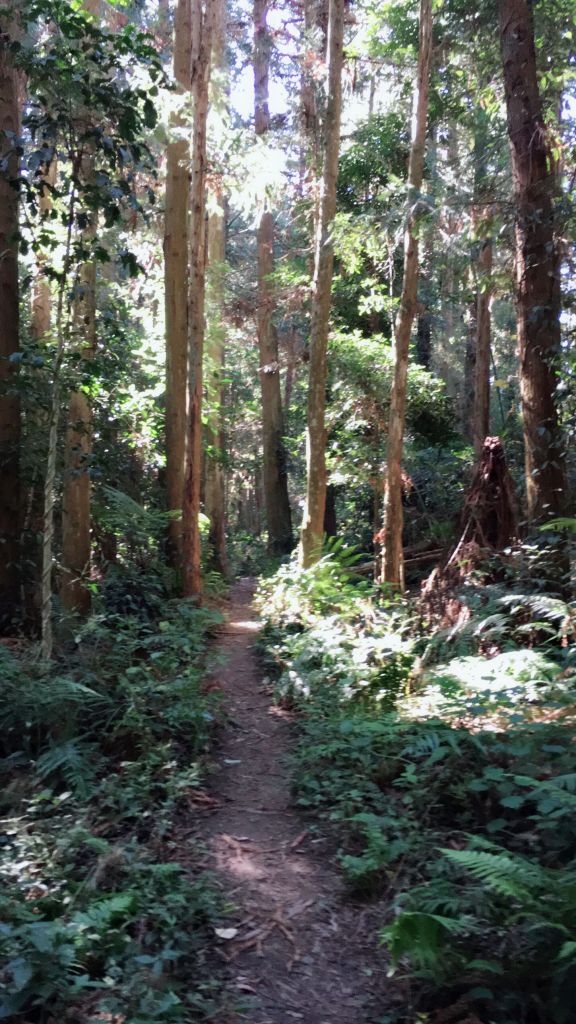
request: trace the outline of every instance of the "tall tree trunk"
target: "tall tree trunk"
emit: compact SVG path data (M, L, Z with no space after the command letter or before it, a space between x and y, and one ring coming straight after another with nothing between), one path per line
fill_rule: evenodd
M476 122L474 142L474 166L475 170L474 191L473 232L478 251L474 272L476 293L475 308L471 321L475 328L473 364L471 422L471 435L477 459L481 456L486 438L490 432L490 380L491 358L491 310L493 247L492 236L492 208L489 204L489 188L486 158L489 140L487 128L488 123L485 113L479 109L476 114Z
M170 562L177 568L182 568L182 509L186 461L188 377L188 281L190 144L187 138L181 137L186 129L186 115L182 107L185 96L191 88L192 32L191 0L178 0L175 16L174 33L173 72L177 85L178 107L170 120L170 133L175 136L167 145L167 157L164 238L165 326L166 334L166 404L165 409L167 506L171 512L179 511L180 515L171 519L169 527Z
M477 459L481 456L486 438L490 432L490 380L491 358L491 287L492 265L492 240L490 236L490 219L489 211L485 215L478 264L478 277L476 303L476 321L474 381L473 430L473 441Z
M435 220L430 218L422 229L422 249L420 275L419 300L417 304L417 322L415 352L415 358L417 363L430 371L432 367L432 305L434 294L433 276L435 235L437 228ZM428 142L429 189L431 194L435 196L438 185L438 123L429 124Z
M525 449L526 492L529 519L537 521L563 512L566 493L565 451L556 403L560 346L560 321L561 295L559 253L555 232L554 196L555 168L543 115L538 83L532 12L530 0L499 0L499 12L502 58L516 209L516 286L521 392Z
M333 245L330 233L336 208L336 189L340 140L341 101L343 56L344 0L329 0L327 44L327 91L323 135L323 161L318 224L315 241L314 277L312 287L312 313L311 320L306 452L307 472L306 501L301 534L300 559L302 566L307 567L320 557L323 538L327 475L326 470L326 434L325 419L328 335L330 311L333 267Z
M310 203L311 238L315 240L320 212L320 189L322 165L322 148L321 144L318 96L318 64L326 59L327 30L328 20L328 0L304 0L303 8L304 18L304 49L301 72L300 114L301 136L300 161L300 189ZM311 264L311 273L313 273L314 249L312 247Z
M477 298L475 277L471 268L470 275L470 285L472 294L468 307L468 315L465 350L463 394L460 409L461 422L464 435L470 443L474 444L474 415L476 368L477 318Z
M208 408L206 434L207 449L205 471L205 510L210 522L208 538L208 565L223 576L227 575L225 473L223 460L225 447L224 418L224 378L226 333L224 319L226 238L226 200L223 194L221 181L215 179L210 186L211 211L208 217L207 240L207 304L208 308L206 373ZM225 30L225 0L215 0L212 69L210 88L212 105L223 109L229 95L228 75L224 44Z
M69 339L70 327L69 307L65 308L65 297L68 293L71 265L72 237L76 214L76 176L73 176L66 214L67 230L64 257L59 283L55 322L56 349L52 369L52 392L48 417L48 437L44 491L42 543L41 610L41 657L47 661L51 660L53 645L52 602L52 586L54 531L54 517L58 439L62 382L61 374L64 357Z
M427 370L431 370L432 344L432 316L428 305L424 302L418 304L417 332L416 339L416 349L415 354L417 363Z
M194 104L194 119L192 155L189 308L189 386L188 443L183 504L183 591L185 596L200 596L202 587L201 572L201 541L199 525L202 473L202 420L203 358L205 327L205 282L206 256L205 249L207 133L207 121L214 11L214 0L193 0L192 17L192 89Z
M44 272L46 261L46 252L39 251L37 258L36 271L32 291L31 328L34 339L40 341L49 333L51 325L51 317L52 295L49 281ZM57 165L56 159L54 156L42 174L41 190L38 204L39 206L40 226L48 219L53 205L52 191L56 183Z
M65 443L65 459L62 502L62 571L60 583L60 598L64 609L73 614L85 615L90 611L91 595L88 585L91 553L91 491L90 460L92 448L92 410L88 395L79 389L70 395ZM79 268L75 286L73 325L76 345L82 360L92 361L96 346L96 262L90 259ZM94 174L94 153L89 143L82 139L84 155L81 161L80 172L85 183L90 183ZM83 241L88 252L93 245L97 234L98 212L92 209L88 214L91 221L83 233ZM84 0L84 9L97 25L101 18L102 8L101 0ZM90 110L85 113L85 122L76 126L81 140L90 124Z
M16 363L11 361L19 346L18 235L19 219L19 197L16 185L19 171L19 161L13 140L2 133L13 133L12 137L20 135L20 100L18 75L11 62L7 37L15 34L17 27L6 8L13 6L2 2L0 6L0 26L3 37L0 43L0 156L8 161L0 176L0 295L2 314L2 323L0 333L0 471L2 479L0 490L0 630L5 631L10 625L18 605L19 593L18 583L20 504L19 448L21 427L20 418L20 404L17 395L11 392Z
M92 447L92 413L88 395L79 389L70 395L65 443L65 458L62 503L62 572L60 584L60 597L63 607L71 613L84 615L89 612L91 597L88 585L91 549L90 513L91 499L90 458ZM77 295L74 306L74 332L79 354L83 360L92 360L96 346L96 263L92 260L81 266L76 283ZM94 222L85 233L85 240L88 245L93 241L96 231L96 213L93 212Z
M262 406L263 477L269 553L279 555L291 552L293 545L291 514L288 490L287 459L283 436L283 418L281 401L280 372L277 333L273 320L275 309L274 289L270 279L274 269L273 249L274 245L274 228L273 215L264 196L263 208L257 232L258 288L257 329L259 351ZM257 137L265 137L270 127L268 92L271 41L267 25L268 0L254 0L254 72L255 128Z
M404 590L404 573L402 539L403 523L402 492L402 459L403 455L409 349L412 325L416 312L419 263L417 227L419 195L423 178L430 74L432 55L432 0L421 0L420 11L419 48L417 78L415 87L411 147L408 175L407 219L404 237L404 271L400 306L395 327L395 366L389 418L384 513L382 571L381 580L397 590Z
M207 253L208 267L208 304L209 316L207 332L206 368L207 372L208 423L206 429L206 441L207 445L205 491L205 510L210 522L208 538L208 562L210 567L223 576L227 574L226 520L226 484L223 458L225 453L224 410L225 330L223 323L226 227L225 214L225 202L222 196L212 197L221 204L219 212L212 212L208 219Z

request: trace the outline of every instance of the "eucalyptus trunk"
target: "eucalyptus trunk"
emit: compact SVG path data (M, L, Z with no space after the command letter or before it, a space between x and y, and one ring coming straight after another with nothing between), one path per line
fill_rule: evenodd
M257 327L262 405L263 481L269 552L276 555L286 554L292 550L293 544L291 513L288 490L287 459L283 436L284 432L280 380L280 371L277 332L273 320L275 309L274 288L271 279L274 269L274 219L265 195L257 233L258 292ZM267 24L268 0L255 0L253 12L254 22L254 73L255 129L257 137L265 138L270 128L269 101L269 72L271 41Z
M566 493L566 472L564 439L560 428L556 400L561 336L560 331L561 292L559 251L555 230L554 194L556 181L556 170L550 144L550 136L544 121L538 83L532 8L529 0L499 0L499 17L503 70L516 211L516 291L521 393L525 450L525 470L528 514L533 523L564 512Z
M169 526L169 546L172 565L181 569L182 557L182 509L186 462L188 375L188 284L190 144L186 136L186 117L183 105L191 87L192 23L191 0L179 0L175 11L173 68L178 106L170 121L171 140L167 147L164 242L165 318L166 342L166 391L165 406L167 507L174 514Z
M49 280L44 271L46 263L46 253L41 249L37 256L35 276L32 289L31 327L33 337L40 342L49 334L51 325L52 294ZM53 206L53 190L56 184L57 162L55 156L45 168L41 181L41 190L38 203L41 226L49 219Z
M336 208L336 189L340 140L344 15L344 0L329 0L327 42L327 92L322 136L323 160L318 222L315 241L314 274L312 288L312 299L306 445L306 500L301 534L300 559L302 565L306 567L320 558L323 540L327 477L326 466L326 429L325 420L328 337L333 269L333 247L331 231Z
M208 219L207 255L208 265L208 314L206 366L208 408L206 434L207 445L205 489L205 511L209 519L208 556L210 567L223 576L227 575L226 514L226 485L224 463L225 448L224 413L224 386L226 337L223 322L223 313L225 297L225 255L226 233L225 200L217 191L213 191L212 202L217 204L217 210L212 212Z
M415 86L408 179L408 191L406 224L404 236L404 269L400 306L395 326L395 362L388 430L386 477L384 503L383 547L381 580L396 590L404 590L402 479L402 460L403 456L409 347L413 322L416 314L419 265L419 249L417 228L421 189L423 178L430 75L432 56L432 0L420 0L420 15L418 66Z
M210 201L211 211L208 217L207 238L207 295L206 382L208 405L206 420L205 511L209 519L208 548L208 565L223 576L227 575L226 518L226 484L224 464L225 442L224 419L224 384L226 337L225 320L226 199L223 193L221 179L215 176L210 185ZM224 45L225 31L225 0L215 0L213 35L212 69L210 87L211 106L219 109L222 117L226 116L225 109L229 95L228 71Z
M194 0L192 11L192 90L194 105L194 119L192 153L191 214L189 256L190 261L188 338L189 342L189 392L188 441L183 506L183 591L185 596L200 596L202 588L201 567L201 540L199 523L202 479L202 426L203 360L205 328L206 259L205 249L207 136L207 120L214 14L214 0Z
M66 429L62 505L62 570L60 580L60 599L64 609L74 615L85 615L90 611L91 595L89 586L91 551L91 485L90 466L93 425L90 399L85 391L78 389L70 394ZM80 266L75 282L73 310L73 338L81 361L92 361L96 348L96 261L89 259ZM85 110L76 127L83 153L79 158L79 166L84 185L90 185L94 180L95 165L93 147L86 139L90 128L90 110ZM82 239L85 249L90 253L97 235L98 211L95 209L88 211L90 221L83 233ZM101 0L84 0L84 9L97 24L102 12Z
M10 132L19 138L21 105L18 74L11 61L8 39L18 31L7 3L0 3L1 36L0 47L0 157L5 163L0 176L0 293L2 303L2 323L0 333L0 471L2 478L0 493L0 630L9 629L19 602L18 571L20 550L20 477L19 454L21 428L19 399L15 390L15 373L17 362L13 359L19 348L19 314L18 247L19 209L18 190L13 185L19 175L19 159L13 142L3 132Z
M472 423L473 427L473 440L476 457L480 459L486 438L490 432L490 380L491 358L491 311L492 269L493 257L489 210L484 218L477 271L478 277L476 303L475 328L474 397Z
M88 395L80 389L70 394L66 429L62 505L62 569L60 583L60 598L64 609L74 614L86 615L89 611L91 600L89 585L91 546L91 491L90 460L92 448L92 411ZM74 341L81 359L91 361L94 357L96 345L96 263L91 259L80 268L75 287L77 294L74 305L73 318ZM85 233L85 242L90 245L96 234L96 220Z
M468 369L469 408L468 417L469 433L474 446L477 459L482 455L486 438L490 432L491 315L493 248L493 220L487 163L487 152L489 143L488 120L483 110L477 110L474 140L474 187L473 230L476 252L473 268L475 292L470 318Z

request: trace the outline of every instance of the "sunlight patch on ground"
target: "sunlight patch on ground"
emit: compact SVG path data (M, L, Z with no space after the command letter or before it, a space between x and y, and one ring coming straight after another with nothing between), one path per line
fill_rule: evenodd
M233 629L248 632L257 632L260 627L260 622L253 620L229 620L229 626Z

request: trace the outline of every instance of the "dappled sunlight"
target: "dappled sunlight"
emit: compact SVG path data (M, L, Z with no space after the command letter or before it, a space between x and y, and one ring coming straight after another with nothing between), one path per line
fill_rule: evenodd
M237 620L230 620L226 632L237 632L256 633L260 628L260 623L256 620Z

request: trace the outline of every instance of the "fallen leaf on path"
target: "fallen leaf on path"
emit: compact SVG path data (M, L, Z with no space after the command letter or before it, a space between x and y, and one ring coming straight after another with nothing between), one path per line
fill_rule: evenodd
M235 938L238 934L238 928L215 928L214 931L216 936L224 940L231 940Z

